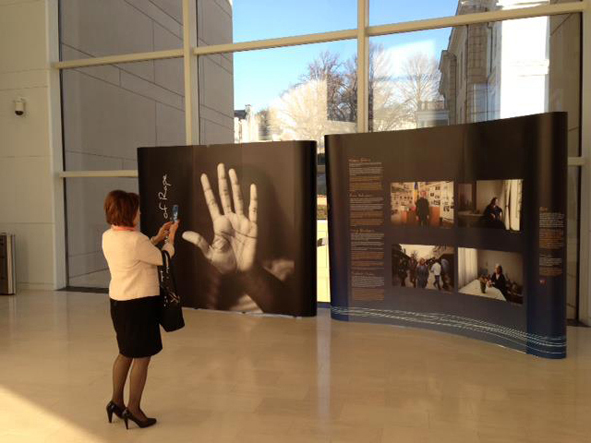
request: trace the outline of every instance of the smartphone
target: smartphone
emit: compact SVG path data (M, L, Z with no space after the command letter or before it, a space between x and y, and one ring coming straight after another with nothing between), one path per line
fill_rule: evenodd
M172 219L173 223L179 222L178 221L178 217L179 209L178 205L173 205L172 210Z

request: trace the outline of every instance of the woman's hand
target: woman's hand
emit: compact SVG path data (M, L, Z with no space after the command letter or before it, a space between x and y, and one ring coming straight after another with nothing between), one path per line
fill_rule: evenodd
M156 245L164 241L169 234L169 231L173 223L172 222L168 222L164 224L163 224L161 228L159 229L158 234L154 237L153 238L153 243Z
M179 225L179 221L178 221L174 223L170 223L170 227L168 233L168 241L173 244L174 244L176 233L178 229Z

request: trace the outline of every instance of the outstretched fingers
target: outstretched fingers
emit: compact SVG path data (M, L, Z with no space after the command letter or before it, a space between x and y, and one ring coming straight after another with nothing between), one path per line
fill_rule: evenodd
M202 252L204 256L209 260L211 256L211 249L209 244L202 236L195 232L191 231L186 231L182 233L182 238L190 243L191 243L198 247Z
M257 189L255 184L251 184L250 191L249 217L249 219L252 223L256 224L257 222L258 200L257 195Z
M229 173L234 201L235 211L237 215L244 215L244 206L243 199L237 175L234 169L230 169Z
M216 219L220 216L220 212L214 195L210 185L209 180L206 174L201 174L201 183L203 188L205 200L209 210L212 220Z
M231 200L228 185L225 167L223 163L219 163L217 168L218 178L218 185L222 207L223 211L225 215L230 214L232 211Z

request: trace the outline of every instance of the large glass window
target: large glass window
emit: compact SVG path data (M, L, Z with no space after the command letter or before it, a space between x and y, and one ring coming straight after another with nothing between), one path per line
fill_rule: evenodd
M217 54L206 57L199 57L198 70L200 96L199 101L200 125L200 144L221 144L234 142L234 69L233 56L229 54Z
M383 131L492 120L549 111L568 111L569 155L580 156L580 115L581 19L579 13L560 16L530 18L371 37L368 91L369 131ZM324 134L357 131L357 40L202 56L198 58L199 144L310 139L318 141L318 284L320 301L329 301L324 144ZM83 171L137 169L137 147L185 145L185 100L183 58L62 70L64 155L66 170ZM182 0L60 0L60 59L70 60L183 48ZM267 0L195 0L198 46L204 46L354 29L357 25L357 0L303 0L297 3ZM137 179L83 178L66 180L69 280L70 286L107 287L108 277L99 238L106 227L101 205L107 192L115 188L137 192ZM476 13L530 7L580 0L426 0L416 3L398 0L369 0L369 26ZM568 236L568 317L576 317L578 278L580 167L569 169Z
M102 235L109 227L106 222L103 207L105 197L112 190L119 189L129 192L138 192L138 186L137 179L123 178L75 178L66 180L67 224L67 245L68 283L70 287L93 288L108 288L110 277L106 261L102 252Z
M580 155L580 41L575 36L580 34L580 17L578 13L565 16L542 17L477 24L453 28L377 37L370 40L370 78L369 89L370 111L370 130L381 131L477 122L554 111L567 111L569 115L569 155Z
M160 146L181 145L185 143L184 91L182 59L173 59L137 63L66 70L62 71L62 98L65 170L85 171L102 170L137 170L137 148L144 146ZM103 211L103 200L108 192L117 188L137 192L137 180L127 179L83 178L66 180L68 267L69 286L107 288L109 279L106 265L101 250L101 236L106 227Z
M369 8L370 12L369 22L371 26L433 18L451 16L455 15L458 10L458 4L467 2L455 0L422 0L419 2L411 2L404 0L370 0Z
M318 145L318 217L321 221L327 217L326 180L324 160L324 134L357 132L357 67L356 58L357 50L355 41L337 42L241 53L234 55L234 142L272 141L283 140L316 140Z
M422 0L415 2L404 0L370 0L370 25L374 26L395 23L460 15L475 13L533 7L558 3L572 2L581 0Z
M370 38L369 125L371 131L383 131L477 122L554 111L568 111L568 147L570 156L580 156L580 38L580 14L572 14L563 16L541 17L470 25L461 27ZM579 168L572 168L569 172L568 217L568 277L567 294L569 319L576 316L578 287L579 213Z
M184 89L182 63L181 58L119 65L75 69L62 71L62 87L65 165L67 170L104 170L137 169L137 148L144 146L161 146L185 144L184 109Z
M182 48L183 29L182 24L182 0L60 0L60 27L61 59L66 60L156 51Z
M309 45L277 49L239 53L234 55L235 78L234 83L235 117L237 124L235 135L235 142L267 140L317 140L320 152L324 152L324 134L356 132L356 41L345 41L332 43ZM251 130L254 117L256 131Z
M233 42L240 42L326 32L357 28L357 0L311 0L289 1L265 0L235 0L231 2L220 1L201 1L204 12L212 13L216 16L221 13L215 9L222 9L226 14L230 14L233 25ZM225 3L231 3L231 6L221 6ZM212 43L223 43L218 40Z

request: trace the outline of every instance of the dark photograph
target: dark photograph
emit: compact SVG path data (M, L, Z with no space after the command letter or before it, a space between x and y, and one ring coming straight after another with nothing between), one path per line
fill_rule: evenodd
M458 248L458 286L461 293L520 304L523 304L523 262L521 254L515 253L467 248Z
M450 292L454 289L454 248L446 246L418 245L393 244L392 249L392 282L393 286L435 290Z
M491 228L516 232L521 231L521 216L523 180L519 179L511 180L496 180L476 181L458 184L459 192L458 225L464 227Z
M200 146L180 148L140 150L140 180L143 202L142 223L158 225L177 214L180 221L179 239L176 243L177 253L173 261L174 272L184 305L193 307L244 312L301 315L313 315L316 296L310 288L310 281L315 281L315 231L313 222L315 191L312 178L306 176L304 158L312 157L312 144L284 142L271 144ZM167 176L167 186L158 178ZM192 151L190 158L182 150ZM311 165L307 174L314 173Z
M390 184L391 216L391 223L396 226L403 226L438 227L451 228L454 224L454 185L452 181L437 181L433 182L395 182Z

